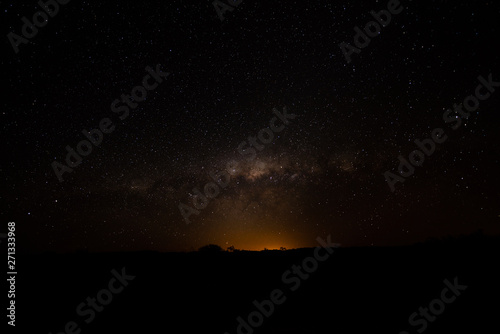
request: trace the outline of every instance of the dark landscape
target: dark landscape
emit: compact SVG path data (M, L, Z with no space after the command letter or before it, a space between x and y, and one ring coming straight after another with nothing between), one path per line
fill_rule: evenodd
M485 333L497 323L499 307L496 301L500 296L498 266L499 238L486 237L479 232L468 236L429 241L411 246L387 247L336 248L333 254L293 292L282 281L280 276L294 264L300 264L304 258L312 255L313 248L278 251L203 251L184 253L137 252L121 253L87 253L26 255L22 257L25 274L19 278L19 286L30 298L19 298L19 312L31 315L20 327L46 333L59 333L67 322L73 320L81 325L82 333L158 332L209 333L237 333L237 316L245 317L254 310L253 300L269 299L271 290L282 289L286 298L254 333L397 333L411 328L407 318L421 306L427 307L432 299L439 298L445 278L452 282L456 276L460 284L468 287L426 328L425 333ZM78 304L107 286L111 269L126 267L126 274L136 276L123 291L87 325L75 311ZM30 284L36 275L36 284Z

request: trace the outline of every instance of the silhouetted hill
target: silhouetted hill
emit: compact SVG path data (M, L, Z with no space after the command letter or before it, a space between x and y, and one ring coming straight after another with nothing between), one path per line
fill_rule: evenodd
M19 328L34 329L43 333L60 333L68 321L76 321L84 333L145 333L154 332L177 333L237 333L237 316L247 319L248 314L257 308L251 302L269 299L273 289L281 289L286 299L281 305L276 305L273 313L254 333L396 333L410 329L408 318L421 307L427 307L432 300L440 298L445 278L451 282L457 277L459 283L468 287L430 324L424 333L488 333L497 326L499 289L498 258L500 247L500 238L475 235L434 240L407 247L338 248L305 279L301 280L300 287L295 291L291 291L292 283L283 283L282 276L294 264L303 266L303 259L314 255L314 248L262 252L234 251L171 253L145 252L121 253L91 253L24 255L19 258L17 290L24 292L17 299ZM123 267L127 275L135 276L120 293L113 295L113 300L88 324L75 312L78 305L108 286L109 281L113 278L112 269L120 272Z

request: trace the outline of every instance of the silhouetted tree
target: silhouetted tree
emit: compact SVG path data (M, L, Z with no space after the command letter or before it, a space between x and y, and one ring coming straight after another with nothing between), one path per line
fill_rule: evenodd
M229 246L231 247L227 247L227 251L230 252L234 252L235 248L234 246Z
M286 251L286 248L282 246L280 247L280 251Z

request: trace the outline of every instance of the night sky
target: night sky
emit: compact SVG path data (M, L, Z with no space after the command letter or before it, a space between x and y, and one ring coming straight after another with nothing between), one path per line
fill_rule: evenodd
M475 92L479 76L500 82L499 27L500 2L494 1L401 1L402 11L347 63L339 45L343 42L353 45L354 29L374 20L369 11L387 9L387 1L244 1L232 11L226 11L222 22L211 1L122 1L92 2L73 0L59 8L59 12L15 53L7 36L11 31L21 36L22 16L30 18L40 7L33 1L1 3L3 96L1 102L2 164L1 219L18 223L18 247L31 251L130 251L134 250L189 251L210 243L250 250L315 246L315 237L329 235L343 246L383 246L411 244L433 238L469 234L481 229L486 234L500 234L499 158L500 86L455 130L443 120L443 113ZM404 183L397 183L393 193L383 175L387 171L398 174L399 155L405 157L418 148L413 141L429 138L434 128L441 128L448 137ZM97 129L102 119L108 118L114 127L71 172L65 172L61 183L52 166L54 161L66 165L66 145L74 149L85 137L81 130ZM204 185L213 181L209 174L224 171L231 161L236 162L227 186L200 211L184 220L179 204L194 208L195 188L203 192ZM157 67L167 73L141 103L129 97L129 117L113 111L111 104L118 99L117 107L128 105L120 97L141 84L149 66L153 72ZM260 133L268 143L257 141L254 160L248 143ZM285 112L292 116L285 126L278 116ZM279 132L269 130L272 119Z

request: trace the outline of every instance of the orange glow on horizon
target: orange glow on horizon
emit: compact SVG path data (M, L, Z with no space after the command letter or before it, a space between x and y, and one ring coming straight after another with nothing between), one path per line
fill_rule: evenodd
M292 249L304 247L293 235L287 234L282 234L278 236L261 233L242 233L239 238L237 237L233 245L236 249L254 251L261 251L265 249L272 250L279 250L281 246L287 249L287 250ZM230 244L226 244L226 248L230 246Z

